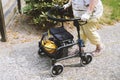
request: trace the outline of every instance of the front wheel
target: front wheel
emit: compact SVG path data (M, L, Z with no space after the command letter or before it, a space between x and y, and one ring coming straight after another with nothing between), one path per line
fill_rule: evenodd
M88 53L82 53L85 55L81 57L81 61L80 61L82 66L89 64L92 60L92 54Z
M52 77L53 75L53 77L58 75L62 73L63 71L63 65L59 63L57 63L52 66L50 71L51 75Z

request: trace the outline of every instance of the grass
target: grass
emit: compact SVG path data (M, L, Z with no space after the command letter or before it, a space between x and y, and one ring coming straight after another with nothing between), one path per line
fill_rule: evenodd
M102 1L104 5L104 15L103 22L110 24L111 24L116 21L120 21L120 0L102 0Z

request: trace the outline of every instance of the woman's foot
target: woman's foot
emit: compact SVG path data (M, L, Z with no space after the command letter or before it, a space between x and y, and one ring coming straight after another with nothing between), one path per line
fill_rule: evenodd
M96 50L92 52L92 55L95 57L101 55L101 53L105 48L104 44L98 44L100 45L96 45Z

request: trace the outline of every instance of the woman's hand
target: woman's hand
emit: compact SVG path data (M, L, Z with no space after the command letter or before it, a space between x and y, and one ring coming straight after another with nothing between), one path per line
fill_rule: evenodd
M67 4L63 5L63 8L66 9L72 5L72 1L70 0L69 1Z
M81 16L81 20L84 21L85 21L89 20L90 16L90 14L86 12L87 13L85 13Z

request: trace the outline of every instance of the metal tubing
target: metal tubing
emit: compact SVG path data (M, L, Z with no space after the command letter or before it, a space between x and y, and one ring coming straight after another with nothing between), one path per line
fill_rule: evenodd
M57 50L59 50L63 48L72 46L78 44L78 42L70 44L68 44L64 46L59 47Z
M56 60L56 62L57 62L67 59L75 57L79 57L79 54L77 53L66 57L64 57Z

